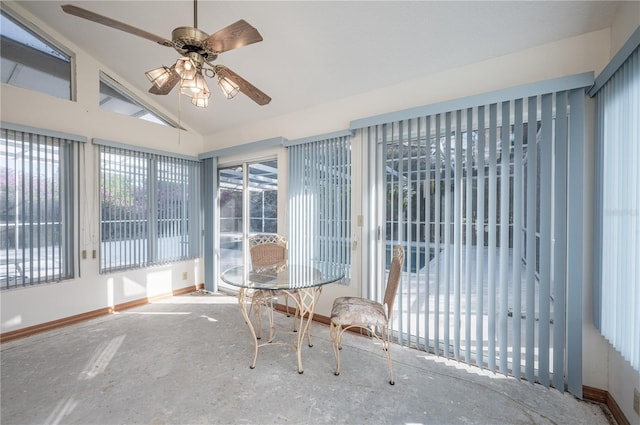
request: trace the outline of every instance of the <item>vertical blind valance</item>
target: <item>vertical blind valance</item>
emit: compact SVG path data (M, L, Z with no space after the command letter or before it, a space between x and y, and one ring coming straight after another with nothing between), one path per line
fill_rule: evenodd
M594 72L588 72L577 74L555 78L489 92L412 108L354 120L350 124L350 130L371 128L372 126L433 115L447 111L463 110L481 105L498 104L507 99L527 98L545 93L552 93L588 87L594 84Z
M50 137L56 139L63 139L71 141L83 143L87 141L86 137L68 133L38 128L5 122L0 122L0 128L7 130L12 130L19 133L26 133L37 134L43 136Z
M351 163L351 135L342 135L312 142L293 145L288 147L289 163L289 253L291 262L303 262L309 259L319 261L345 265L350 265Z
M203 153L197 157L202 160L217 157L221 157L229 155L242 154L255 151L284 145L286 143L286 139L282 137L277 137L268 139L238 145L219 149Z
M366 161L371 164L384 163L367 192L379 197L374 203L382 204L382 219L369 218L381 231L372 231L371 251L365 258L384 258L385 248L397 243L403 244L407 253L405 269L396 304L393 327L399 342L507 374L563 389L567 383L571 392L581 397L582 255L582 199L583 187L584 87L483 104L370 126L358 132L368 145Z
M192 156L171 152L134 145L96 138L92 138L92 143L99 146L120 149L124 151L129 151L141 155L143 154L154 155L158 157L173 158L179 158L188 161L198 161L199 158Z

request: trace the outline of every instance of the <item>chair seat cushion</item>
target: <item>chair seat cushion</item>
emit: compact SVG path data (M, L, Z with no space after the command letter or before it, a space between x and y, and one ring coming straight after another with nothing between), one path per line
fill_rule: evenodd
M387 324L387 318L382 304L378 302L358 297L339 297L334 300L331 315L331 321L335 324L345 326L356 324L360 324L370 326L383 326Z

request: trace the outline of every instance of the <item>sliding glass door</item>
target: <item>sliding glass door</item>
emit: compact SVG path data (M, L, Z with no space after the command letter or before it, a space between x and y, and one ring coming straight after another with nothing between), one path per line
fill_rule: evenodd
M219 193L219 254L220 266L219 270L223 271L234 266L244 264L243 251L243 242L244 227L243 223L244 189L244 167L240 164L239 166L218 169Z
M498 372L561 389L568 383L575 395L581 391L579 362L581 343L572 339L581 327L581 295L575 282L580 282L581 262L569 254L581 249L582 203L569 198L568 190L581 191L581 171L572 170L582 164L582 120L583 90L578 89L493 103L372 126L360 132L369 154L365 161L376 166L367 191L372 226L369 269L372 276L388 268L391 246L402 244L406 251L405 267L396 303L392 327L399 343ZM374 286L368 289L375 298L380 289Z
M248 238L256 234L263 233L277 233L277 159L248 163L218 168L219 191L218 195L219 203L219 270L223 271L231 267L244 264L248 259Z

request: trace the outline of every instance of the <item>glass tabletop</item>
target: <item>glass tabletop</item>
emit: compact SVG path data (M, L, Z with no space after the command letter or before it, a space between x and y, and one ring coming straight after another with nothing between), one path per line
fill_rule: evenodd
M244 288L273 290L309 288L335 282L342 279L345 274L343 265L339 264L323 262L310 262L306 264L290 264L284 262L275 264L257 267L247 266L237 266L224 271L221 276L222 281L233 286Z

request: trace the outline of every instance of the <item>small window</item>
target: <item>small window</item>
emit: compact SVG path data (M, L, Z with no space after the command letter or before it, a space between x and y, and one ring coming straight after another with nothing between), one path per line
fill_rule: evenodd
M152 122L173 127L179 127L167 119L162 117L157 113L152 111L130 93L116 81L112 78L101 72L100 77L100 107L109 111L130 116Z
M75 141L32 132L0 128L0 216L0 289L24 287L74 278L74 241L78 238L74 233L74 224L77 220L76 214L77 194L74 190L74 176L79 174L77 159L83 148L82 143Z
M200 162L192 160L104 145L100 145L99 157L100 171L100 217L101 231L100 272L104 273L197 258L200 254L200 223L198 219L200 208Z
M1 82L7 84L40 92L65 99L72 99L71 80L71 57L37 34L32 31L2 10L0 18L1 54Z

